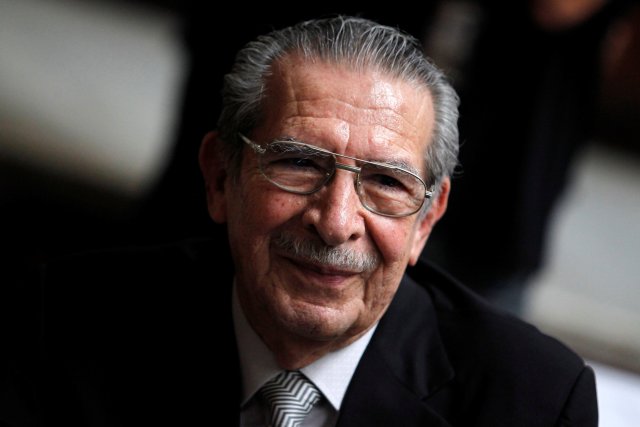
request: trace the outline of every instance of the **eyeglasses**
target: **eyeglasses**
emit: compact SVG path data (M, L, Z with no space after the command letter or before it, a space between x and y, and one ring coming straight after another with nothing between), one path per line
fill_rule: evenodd
M414 173L393 165L363 160L348 156L334 153L312 145L294 141L276 140L263 147L239 133L242 140L250 146L257 154L260 171L268 181L280 188L291 193L306 195L317 192L332 179L337 168L356 173L355 181L356 191L363 206L368 210L377 214L390 217L402 217L412 215L420 210L426 199L432 198L434 188L428 189L424 181ZM354 160L358 166L354 166L337 162L338 158Z

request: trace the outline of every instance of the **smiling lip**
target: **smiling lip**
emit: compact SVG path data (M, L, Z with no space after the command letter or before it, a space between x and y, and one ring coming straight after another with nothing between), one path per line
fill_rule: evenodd
M309 275L317 277L324 281L333 282L339 282L360 274L362 272L324 265L320 265L306 260L297 259L289 257L285 257L289 262L299 269L303 271L305 275Z

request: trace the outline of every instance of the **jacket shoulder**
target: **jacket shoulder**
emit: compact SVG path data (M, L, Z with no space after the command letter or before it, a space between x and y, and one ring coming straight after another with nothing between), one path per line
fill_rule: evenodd
M480 421L484 415L488 423L493 415L502 414L501 419L518 420L528 416L536 420L533 425L556 425L561 417L566 417L566 411L577 393L591 405L584 408L585 413L597 416L593 372L579 355L559 340L539 330L536 326L492 306L436 266L424 262L410 270L409 275L430 296L436 315L440 337L454 372L453 389L463 390L468 405L479 405L476 414L479 420L471 425L485 425Z

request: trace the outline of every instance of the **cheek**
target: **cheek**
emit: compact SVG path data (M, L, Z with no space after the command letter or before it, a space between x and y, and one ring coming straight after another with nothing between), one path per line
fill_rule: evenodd
M244 244L257 250L256 246L268 245L268 238L278 228L295 218L304 206L300 196L291 195L282 191L274 191L269 187L261 185L255 185L248 190L244 187L237 198L231 222L236 224L236 235L242 235Z
M295 209L300 207L300 202L288 197L287 193L275 191L260 185L238 187L233 198L234 202L229 207L229 220L228 224L231 248L241 279L253 283L260 283L264 277L268 276L271 269L270 244L272 236L288 223L295 217Z
M399 219L381 217L374 223L370 223L369 234L374 242L382 257L381 267L370 279L365 298L373 314L386 308L396 291L409 259L411 245L413 236L415 235L412 223Z
M303 208L304 204L302 197L279 191L258 191L254 197L250 197L251 203L245 203L245 212L247 216L247 220L255 223L260 229L271 230L297 216Z
M415 233L414 227L402 219L386 218L381 217L378 221L369 228L371 237L382 255L385 265L389 266L398 262L403 264L401 267L404 268L404 262L408 259L409 253Z

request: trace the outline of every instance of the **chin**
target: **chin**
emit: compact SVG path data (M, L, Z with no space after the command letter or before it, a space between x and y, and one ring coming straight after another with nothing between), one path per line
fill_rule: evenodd
M344 307L340 308L329 307L308 303L295 303L286 308L286 314L280 316L285 328L295 335L311 340L320 341L348 340L353 336L359 333L358 329L365 329L357 327L358 320L357 316L347 311Z

